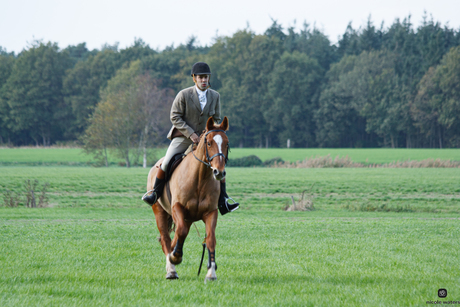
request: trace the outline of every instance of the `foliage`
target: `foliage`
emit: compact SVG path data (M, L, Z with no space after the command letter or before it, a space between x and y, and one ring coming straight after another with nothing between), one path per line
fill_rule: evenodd
M14 191L9 189L5 189L3 193L4 207L17 207L20 205L30 208L45 207L48 205L49 197L46 193L49 186L48 182L42 185L41 190L42 191L38 191L39 183L38 179L32 180L28 179L24 180L21 192ZM20 193L25 191L25 194ZM25 197L21 197L22 194Z
M228 167L249 167L262 166L263 164L262 160L258 157L254 155L233 159L229 159L228 163L227 164Z
M425 16L419 26L414 26L410 16L401 20L397 19L387 27L376 27L370 17L362 27L355 29L349 24L337 43L333 44L321 30L304 22L301 27L292 26L285 28L275 20L263 34L257 34L248 27L228 36L218 36L210 47L197 46L197 37L192 36L183 44L168 47L161 51L154 50L137 37L130 47L120 50L117 45L105 45L99 50L88 50L85 43L60 49L55 43L34 42L30 47L17 55L0 48L0 143L10 146L37 144L51 145L59 142L74 141L83 135L91 123L90 119L96 117L96 106L107 99L101 95L109 85L109 81L128 69L133 61L140 60L140 74L148 74L158 90L178 91L193 84L190 74L191 65L198 61L207 61L212 69L211 85L221 94L222 113L230 118L231 128L227 134L237 147L284 147L288 138L292 147L401 147L458 148L460 144L456 89L459 59L451 49L460 46L460 32ZM163 129L169 129L170 123L165 121ZM101 158L101 164L110 163ZM101 151L98 156L108 156Z
M316 103L323 72L317 61L310 58L306 55L295 51L291 54L285 52L277 62L276 62L268 84L268 97L272 102L263 114L269 126L269 131L277 136L276 143L279 146L286 143L286 139L290 139L293 147L311 147L315 144L314 131L314 113L317 108Z
M20 202L20 196L16 193L15 192L8 189L5 189L3 193L3 203L5 207L18 207L18 206Z
M315 210L314 205L314 198L311 194L313 186L308 190L304 190L300 195L299 199L297 203L294 199L294 196L291 196L291 205L287 200L288 205L283 209L286 211L310 211ZM305 193L308 192L307 194Z
M441 149L444 143L453 147L458 147L460 143L460 138L456 131L460 131L460 92L458 89L460 82L460 46L452 49L442 59L440 64L436 68L431 67L419 83L417 95L412 106L412 113L417 126L428 138L437 138Z
M108 81L121 66L120 56L117 52L107 49L94 55L90 55L87 60L77 62L73 68L67 73L63 81L63 91L65 95L65 101L71 108L73 122L67 131L68 136L73 138L80 135L88 125L88 120L100 98L99 94L101 89L106 87Z
M11 138L9 138L9 131L7 123L9 116L9 109L5 95L6 90L5 85L11 74L15 60L14 55L9 54L0 52L0 143L10 143ZM1 47L0 51L2 51Z
M8 129L14 133L27 132L28 136L34 140L36 144L51 145L51 139L64 128L68 109L65 105L62 93L62 80L71 63L68 54L60 52L57 44L36 42L31 48L25 51L16 59L10 75L2 89L3 99L6 103L6 113L3 118Z
M276 164L283 163L284 163L284 161L281 157L277 156L279 157L275 157L264 161L263 164L265 166L272 166Z
M375 134L366 132L366 120L359 114L359 110L353 105L353 98L350 85L347 81L346 77L353 71L357 58L356 56L346 56L338 63L333 64L326 75L324 87L320 95L318 106L314 114L316 128L316 141L319 147L376 147Z
M108 167L107 150L113 150L119 158L123 158L127 167L137 163L142 149L144 153L144 168L146 165L147 143L154 141L160 142L160 137L166 134L167 120L173 93L167 89L159 89L156 82L148 74L142 74L140 61L135 61L127 68L119 70L115 76L109 80L107 86L101 93L101 98L91 119L90 124L83 137L84 147L87 153L94 153L99 160L103 159Z
M25 206L30 208L45 207L48 203L49 198L46 194L47 190L49 186L49 183L47 183L43 184L40 194L39 195L38 192L37 188L39 185L39 181L36 179L32 181L28 179L24 181L24 185L23 186L26 192L25 202Z

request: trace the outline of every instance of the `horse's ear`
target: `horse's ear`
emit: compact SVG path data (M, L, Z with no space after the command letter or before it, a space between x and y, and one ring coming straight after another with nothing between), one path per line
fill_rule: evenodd
M225 116L219 128L222 130L227 131L229 127L228 118Z
M209 117L207 121L206 128L207 131L213 130L214 128L214 121L212 117Z

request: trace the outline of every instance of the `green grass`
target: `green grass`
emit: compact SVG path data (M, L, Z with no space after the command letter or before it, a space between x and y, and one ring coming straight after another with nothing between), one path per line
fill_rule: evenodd
M85 163L92 160L92 156L85 154L84 151L78 148L0 148L0 162L5 164L8 163L14 164L15 163L19 164L24 163L38 163L42 164L51 163Z
M5 306L32 305L83 305L87 305L192 306L204 305L231 306L390 306L424 305L426 300L436 300L437 288L448 288L450 300L460 297L458 286L460 275L458 268L460 224L458 220L402 217L342 218L328 218L316 213L280 212L273 214L247 214L243 211L219 218L217 233L218 282L203 284L204 275L196 276L201 253L201 239L193 229L185 245L184 263L177 267L180 279L172 282L165 280L164 256L156 239L158 235L151 211L147 208L118 210L98 209L88 215L82 213L82 209L67 209L61 214L43 217L41 211L54 211L55 209L28 210L24 209L1 209L0 214L8 215L8 211L21 211L21 219L4 218L0 220L2 252L0 256L2 271L0 278L0 305ZM202 236L204 228L201 222L198 226Z
M242 203L241 209L219 218L217 230L217 282L204 284L204 274L197 276L204 230L204 223L197 223L200 235L192 228L184 248L184 262L177 267L180 280L165 281L165 259L157 240L158 232L151 209L139 199L145 189L147 170L139 168L38 167L0 167L0 191L7 189L22 193L23 180L32 179L50 183L50 208L0 208L0 306L69 306L133 305L144 306L319 306L391 306L426 305L426 301L438 300L437 290L444 287L449 291L446 300L460 300L460 271L457 266L460 255L460 171L456 169L300 169L228 168L228 193ZM304 189L313 200L316 210L307 212L286 212L281 209L289 203L291 195L298 199Z
M230 159L252 155L256 155L263 161L276 157L280 157L286 161L292 162L304 160L306 158L329 155L334 159L336 156L343 157L347 156L355 162L366 163L390 163L396 161L400 161L415 160L419 161L431 158L435 159L460 161L460 149L350 149L324 149L320 148L302 149L286 149L244 148L231 148ZM77 148L0 148L0 165L63 165L80 166L89 163L94 163L93 157L84 153L81 149ZM124 160L116 158L113 155L109 157L109 161L116 165ZM159 155L163 155L167 149L159 149Z
M460 212L460 171L456 169L356 169L349 168L335 169L279 169L257 168L228 168L228 189L231 194L246 204L243 210L268 211L278 211L288 203L292 194L296 200L300 198L300 194L305 190L314 198L314 203L318 210L337 211L355 211L369 204L376 208L385 206L395 212L399 208L409 208L411 212L451 213L456 214ZM20 193L23 189L23 182L28 179L37 179L42 184L49 182L50 206L63 208L74 207L99 208L118 207L144 207L140 197L146 190L147 169L137 168L130 169L115 167L110 168L72 167L1 167L0 190L10 190Z
M431 158L435 159L460 161L460 149L390 149L386 148L370 149L358 149L338 148L334 149L320 148L315 148L299 149L295 148L287 149L242 148L232 148L230 158L238 158L250 155L256 155L263 161L276 157L281 157L283 160L291 162L302 161L306 158L331 155L331 158L348 156L353 162L368 163L378 163L376 164L390 163L396 161L400 161L415 160L419 161Z

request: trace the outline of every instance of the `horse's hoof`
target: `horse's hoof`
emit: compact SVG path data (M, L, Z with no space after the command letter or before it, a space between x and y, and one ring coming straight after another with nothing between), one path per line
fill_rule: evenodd
M178 279L179 278L177 272L169 272L171 273L167 273L166 278L167 279L171 280L176 279Z
M181 256L177 257L172 253L171 253L169 257L170 262L175 265L177 265L181 263L182 262L182 258Z
M204 282L207 283L207 281L212 281L210 282L215 281L217 280L217 277L206 277Z

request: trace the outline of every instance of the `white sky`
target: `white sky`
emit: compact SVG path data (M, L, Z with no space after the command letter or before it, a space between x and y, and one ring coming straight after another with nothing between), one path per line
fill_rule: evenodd
M100 48L104 43L113 44L119 41L119 48L125 48L133 44L135 37L140 38L153 48L160 50L167 46L185 43L190 36L195 35L199 45L211 45L216 35L232 35L238 30L248 27L257 34L262 34L272 23L272 17L285 28L296 25L297 30L301 28L304 20L322 30L334 44L338 36L343 34L350 20L355 29L365 25L370 14L376 28L384 21L386 29L397 18L403 19L410 14L414 26L420 25L424 11L433 16L435 20L456 29L460 29L460 0L310 0L281 0L277 1L263 0L232 0L228 1L170 0L125 0L0 0L0 46L16 53L26 48L34 39L41 39L45 42L57 42L60 48L85 42L89 49Z

